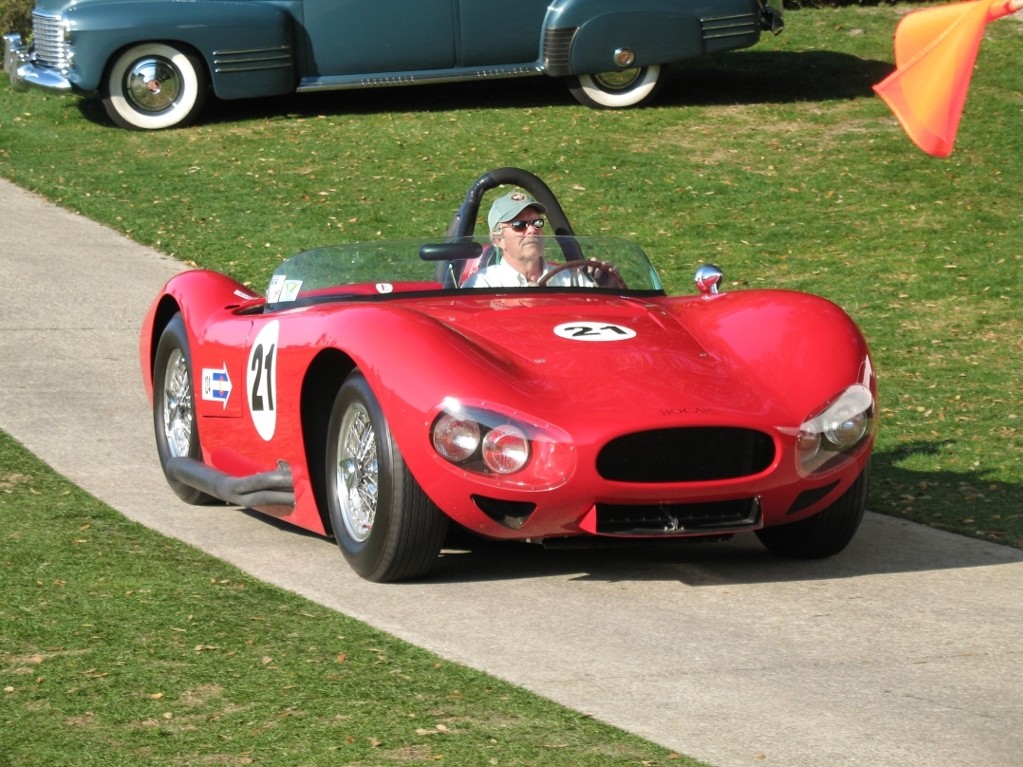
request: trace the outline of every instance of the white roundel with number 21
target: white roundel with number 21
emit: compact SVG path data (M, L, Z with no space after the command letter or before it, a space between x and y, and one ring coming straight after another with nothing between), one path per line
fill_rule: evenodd
M632 328L612 323L592 321L576 321L559 325L554 328L554 333L560 337L570 340L592 342L605 342L626 340L635 338L637 334Z
M247 369L246 389L249 409L253 423L260 437L268 442L273 438L276 427L277 400L276 369L279 333L279 322L275 320L263 327L256 336L249 353Z

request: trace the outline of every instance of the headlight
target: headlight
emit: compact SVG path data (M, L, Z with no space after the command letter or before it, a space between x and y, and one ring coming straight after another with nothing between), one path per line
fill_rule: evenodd
M450 462L475 472L484 473L492 472L504 475L519 471L525 467L530 457L530 442L523 427L506 418L495 413L476 409L464 409L454 403L447 403L448 409L438 415L431 428L431 441L437 453Z
M490 469L500 474L510 474L522 469L528 461L530 453L530 445L525 433L519 428L511 423L492 429L487 433L482 445L482 455L485 465Z
M481 438L479 424L470 418L449 413L443 413L435 422L432 432L432 440L435 450L446 459L455 463L460 463L465 461L475 454L479 447Z
M848 388L816 414L807 419L800 427L796 438L799 467L804 473L811 473L827 467L834 460L852 452L872 433L874 424L874 401L870 389L863 385L858 384Z
M428 428L428 437L436 454L450 464L499 486L524 490L545 490L563 485L574 472L576 464L575 450L568 435L551 424L538 421L517 411L500 412L490 403L471 404L451 398L440 404Z

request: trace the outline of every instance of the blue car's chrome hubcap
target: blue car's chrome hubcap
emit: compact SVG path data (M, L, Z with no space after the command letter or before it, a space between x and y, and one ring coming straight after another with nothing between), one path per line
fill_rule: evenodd
M151 112L161 112L173 106L182 93L182 83L180 73L171 63L159 58L144 58L134 63L127 76L125 94L134 105L141 110Z

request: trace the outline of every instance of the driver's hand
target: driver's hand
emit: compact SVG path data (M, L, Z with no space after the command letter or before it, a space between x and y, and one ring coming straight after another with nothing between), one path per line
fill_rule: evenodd
M612 275L617 276L618 272L613 263L605 261L601 262L594 261L585 268L584 272L588 278L601 287L612 286L615 282Z

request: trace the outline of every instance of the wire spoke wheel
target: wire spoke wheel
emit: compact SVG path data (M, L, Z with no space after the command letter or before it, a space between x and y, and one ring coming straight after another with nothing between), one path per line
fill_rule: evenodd
M191 359L186 328L181 316L177 313L164 329L157 344L153 367L153 419L158 455L169 485L178 497L190 504L208 504L217 500L213 497L174 479L168 471L168 462L174 459L189 459L201 462L203 458L195 406Z
M326 469L325 495L330 523L337 544L351 567L361 576L372 581L396 581L425 575L435 563L446 533L448 520L425 494L408 469L394 439L377 398L362 375L356 371L346 379L336 396L327 426L325 463Z
M194 419L193 399L187 363L181 349L173 349L168 360L162 393L163 401L162 408L165 440L170 454L175 457L188 457L191 451L191 442Z
M353 540L363 542L368 539L372 530L379 498L378 462L375 435L369 415L364 406L357 405L350 408L344 415L338 435L338 456L336 468L337 501L346 530Z

